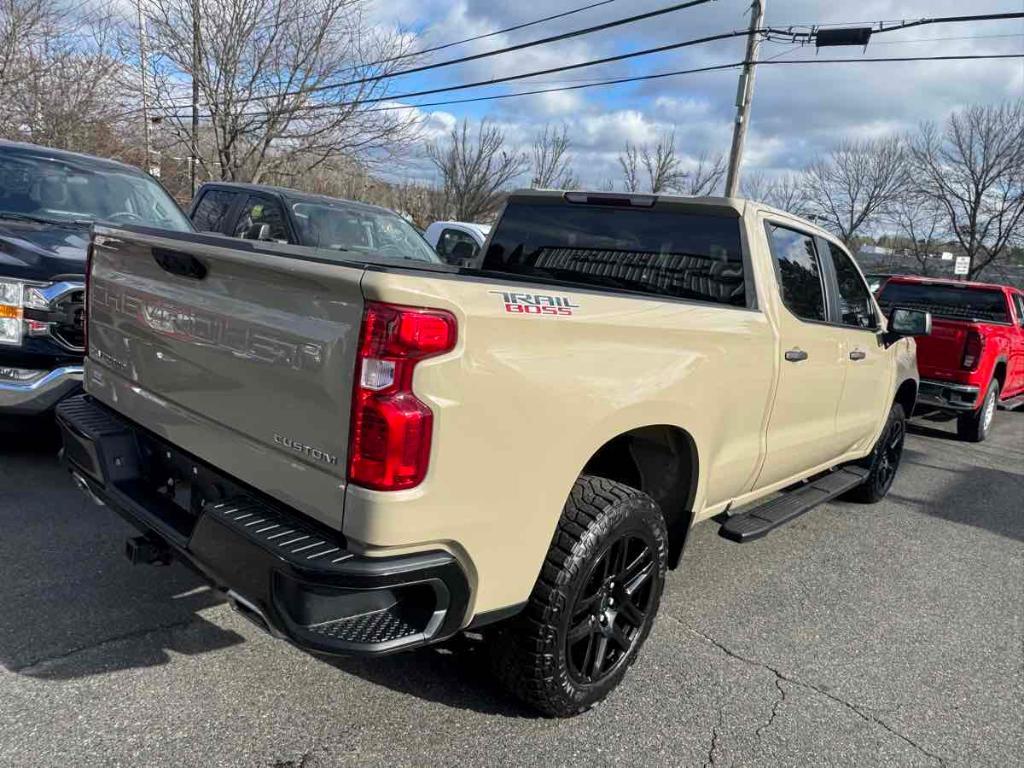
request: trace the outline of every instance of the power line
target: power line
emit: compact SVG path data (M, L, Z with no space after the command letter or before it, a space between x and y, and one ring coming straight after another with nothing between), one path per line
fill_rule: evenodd
M601 1L542 18L455 41L381 60L370 65L371 66L436 52L461 45L520 30L550 21L556 20L615 2L617 0L601 0Z
M249 97L234 100L236 104L308 94L373 82L454 65L592 33L707 3L714 0L691 0L683 3L569 32L473 55L408 69L388 74L381 74L341 83L327 84L300 91ZM413 98L499 84L625 60L679 49L695 45L747 35L748 31L733 31L584 62L498 78L369 99L360 100L358 104L371 104L400 99ZM926 18L897 22L881 31L888 32L918 26L975 21L1006 20L1024 18L1024 12ZM809 44L816 34L814 30L798 33L788 29L770 27L757 31L765 36L784 35L792 40L804 37ZM340 102L335 104L311 105L302 109L353 106L353 102ZM888 22L880 21L874 23L881 25ZM246 113L259 116L258 112Z
M341 107L359 104L370 104L432 95L494 85L602 65L694 46L748 35L748 30L738 30L712 35L581 62L495 78L427 89L406 93L361 99L357 102L323 102L302 107L302 109ZM267 97L256 97L251 99L235 100L235 103L245 103ZM244 114L255 115L259 112L250 112Z
M286 92L269 96L256 96L235 100L235 104L264 99L316 93L375 82L396 77L428 71L483 59L588 35L710 3L716 0L689 0L684 2L647 12L613 20L592 26L512 45L497 49L389 73L369 76L348 81L322 85L294 92Z
M374 112L445 106L503 100L520 97L581 90L591 88L650 81L686 75L728 70L742 67L745 61L727 63L696 68L602 80L574 85L531 90L504 94L496 94L459 99L410 104L398 104L371 108L364 111ZM758 65L800 65L903 62L1024 59L1024 53L1018 54L977 54L930 56L862 58L767 59L758 61ZM342 107L347 105L323 104L313 104L301 109L313 110ZM246 113L257 117L271 113L261 112Z

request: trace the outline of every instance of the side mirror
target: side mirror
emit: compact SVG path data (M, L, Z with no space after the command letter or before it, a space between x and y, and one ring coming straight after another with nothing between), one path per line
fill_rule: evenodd
M887 335L889 343L893 343L900 338L907 337L926 336L931 334L932 328L932 317L930 312L896 307L892 311L890 316Z
M450 263L461 264L470 261L476 256L478 249L475 245L467 241L458 241L453 248L450 257Z

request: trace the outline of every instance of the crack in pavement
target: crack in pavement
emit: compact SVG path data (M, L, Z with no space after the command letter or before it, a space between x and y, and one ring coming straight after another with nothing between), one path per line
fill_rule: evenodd
M135 630L112 637L106 638L87 645L76 647L65 652L51 656L38 658L21 665L12 667L0 667L10 673L20 674L30 676L39 672L56 662L62 661L78 654L120 642L142 638L151 634L185 627L204 620L201 616L196 615L186 619L152 627Z
M780 706L785 702L786 696L786 692L782 685L782 678L777 675L773 678L775 686L780 695L774 703L768 720L756 729L755 734L758 739L761 739L763 733L772 726L778 714Z
M783 696L775 702L770 720L757 731L759 736L774 720L778 709L785 697L785 692L779 682L783 681L817 693L841 705L866 722L877 725L927 757L936 761L941 768L945 768L946 763L944 758L926 749L906 735L898 731L882 720L867 712L863 708L846 701L826 690L815 685L790 677L767 663L740 655L712 637L685 624L677 618L666 612L666 616L688 631L729 656L748 665L761 668L769 671L776 677L776 684Z
M716 765L716 759L715 754L718 748L719 734L719 728L723 725L724 717L723 710L719 707L717 723L713 726L711 742L709 746L708 755L703 768L710 768Z

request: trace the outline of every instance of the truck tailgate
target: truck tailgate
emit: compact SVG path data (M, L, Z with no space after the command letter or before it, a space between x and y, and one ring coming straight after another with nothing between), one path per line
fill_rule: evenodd
M978 331L978 326L974 323L934 317L931 335L917 337L918 365L922 377L931 378L950 379L963 374L960 366L963 356L968 332L972 330Z
M363 304L360 288L361 268L308 258L304 251L287 246L252 244L219 237L142 232L96 227L89 280L86 391L144 427L238 479L336 528L341 526L352 383Z

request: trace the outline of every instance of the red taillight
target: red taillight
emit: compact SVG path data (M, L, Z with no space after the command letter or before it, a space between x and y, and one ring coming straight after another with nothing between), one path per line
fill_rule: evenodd
M974 370L978 365L980 361L984 344L984 337L980 335L977 331L971 330L967 334L961 364L962 368L966 370Z
M363 317L354 388L348 459L348 481L375 490L396 490L414 487L424 479L429 461L433 416L431 409L412 393L413 368L420 360L448 352L454 348L457 336L457 321L451 313L439 310L418 309L373 302L367 302Z

